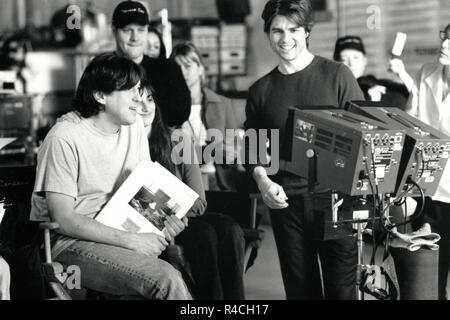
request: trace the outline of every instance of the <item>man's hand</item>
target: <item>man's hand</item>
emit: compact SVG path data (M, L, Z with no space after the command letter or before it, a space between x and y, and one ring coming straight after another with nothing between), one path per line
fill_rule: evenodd
M164 233L167 240L167 241L171 241L180 233L184 230L187 225L187 219L185 216L182 221L177 217L174 215L170 215L172 216L167 216L165 222L164 221L165 226Z
M371 101L377 102L381 101L382 95L386 94L386 87L378 85L375 85L368 90L368 93L371 99Z
M129 243L128 246L129 249L151 256L158 256L164 251L168 244L168 242L162 237L156 234L152 233L141 233L139 234L133 234Z
M283 188L278 184L273 182L270 178L266 177L261 179L257 184L262 196L264 202L269 208L274 209L283 209L288 207L288 203L286 202L288 199L285 193Z

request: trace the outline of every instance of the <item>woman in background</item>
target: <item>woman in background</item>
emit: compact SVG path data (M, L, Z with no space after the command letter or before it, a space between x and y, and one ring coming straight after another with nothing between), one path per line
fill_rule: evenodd
M223 96L219 95L205 86L206 72L200 54L195 46L189 42L184 42L175 46L170 57L180 66L187 85L190 91L192 104L189 119L182 126L182 130L193 139L196 148L202 155L202 150L212 142L207 140L207 129L218 129L222 134L223 140L218 141L214 140L213 144L218 144L224 155L223 164L214 164L210 162L203 163L200 168L203 173L214 173L213 179L209 179L210 190L232 191L236 191L238 187L243 184L240 181L242 176L239 170L239 166L233 163L237 156L237 150L235 147L235 137L225 134L227 129L237 129L237 121L233 112L231 100Z
M199 165L183 163L175 165L171 158L172 149L173 145L171 141L171 131L162 120L159 109L152 96L151 88L147 87L143 99L145 106L144 124L148 135L151 159L158 162L200 195L199 199L187 214L189 218L189 225L176 239L176 243L182 246L184 250L184 257L188 261L195 284L194 291L197 299L204 300L210 299L217 300L245 300L243 280L245 250L245 242L242 229L231 217L219 213L205 212L206 207L205 194L201 179Z
M150 26L148 28L148 40L147 55L152 58L161 59L166 59L166 50L161 33L160 32L157 28Z
M436 60L423 65L415 77L412 94L407 106L407 112L418 119L447 135L450 135L450 23L444 29L439 32L441 43L439 50L439 55ZM437 190L434 196L426 198L425 202L424 213L417 221L416 230L423 222L428 222L431 226L432 231L440 234L441 238L439 242L438 293L439 300L445 300L450 298L450 255L450 166L448 163L445 168Z

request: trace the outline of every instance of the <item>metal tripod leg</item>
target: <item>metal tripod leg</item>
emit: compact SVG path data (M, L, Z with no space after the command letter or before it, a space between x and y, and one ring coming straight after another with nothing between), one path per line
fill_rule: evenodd
M362 280L363 262L363 251L364 247L363 236L363 224L359 222L360 223L356 223L357 227L357 248L358 252L357 259L356 282L356 286L357 300L364 300L364 295L362 291L360 289L360 285Z

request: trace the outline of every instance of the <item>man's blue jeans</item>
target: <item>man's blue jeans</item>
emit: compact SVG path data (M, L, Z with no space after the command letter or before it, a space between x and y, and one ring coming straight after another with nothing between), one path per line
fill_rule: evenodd
M191 295L184 282L180 273L168 263L160 259L123 248L93 242L77 241L58 255L55 260L66 266L75 265L81 269L81 286L92 290L117 296L139 299L168 300L188 300L192 299Z

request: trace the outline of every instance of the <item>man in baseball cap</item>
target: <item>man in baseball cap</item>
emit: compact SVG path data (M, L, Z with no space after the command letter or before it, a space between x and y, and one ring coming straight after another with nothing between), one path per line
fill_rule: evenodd
M191 107L191 100L190 93L183 76L180 68L175 62L167 59L156 59L148 57L145 53L148 41L148 28L150 24L149 14L145 6L140 1L122 1L115 9L112 18L112 28L116 43L117 54L125 56L143 67L147 77L154 89L155 99L159 105L165 122L169 126L178 126L185 122L189 118Z
M364 45L360 37L356 36L346 36L338 39L336 42L334 54L334 60L342 62L348 66L354 75L356 79L362 76L364 72L367 65L366 51L365 50Z
M122 28L128 25L133 23L141 25L149 25L150 22L147 10L143 4L139 2L135 1L126 1L120 3L115 9L112 18L112 23L115 28Z
M408 101L409 93L408 89L401 83L396 82L389 79L379 79L372 75L366 75L365 73L368 62L368 60L363 42L359 36L349 35L338 39L337 39L334 52L334 60L341 62L347 66L348 66L357 80L360 87L364 94L366 100L380 102L403 109Z

